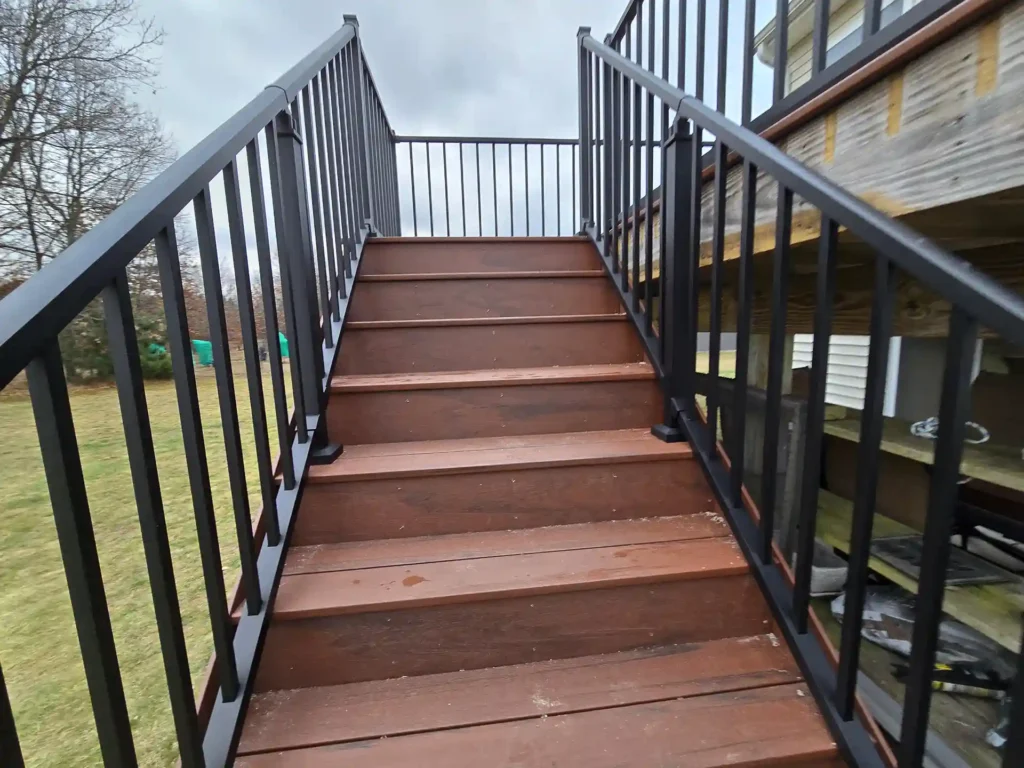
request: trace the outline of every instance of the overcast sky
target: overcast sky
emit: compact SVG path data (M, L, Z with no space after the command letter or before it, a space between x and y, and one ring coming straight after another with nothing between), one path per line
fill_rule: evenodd
M589 25L600 40L615 27L626 0L341 0L139 0L141 10L164 30L157 91L139 95L146 106L158 115L182 154L343 25L343 13L356 13L368 61L393 127L400 134L577 137L577 28ZM739 114L743 0L731 0L729 22L729 113ZM714 95L715 49L718 3L708 0L707 96ZM772 72L758 62L755 72L755 113L765 106ZM758 29L773 15L774 0L758 0ZM688 71L692 73L695 2L690 3ZM218 222L218 238L222 250L228 245L222 219ZM403 226L411 220L410 199L403 199ZM680 0L670 0L674 18ZM530 200L535 222L537 201ZM531 190L538 183L531 169ZM517 196L525 186L516 181ZM418 193L424 193L418 172ZM215 211L219 193L214 185ZM418 217L423 221L422 200Z

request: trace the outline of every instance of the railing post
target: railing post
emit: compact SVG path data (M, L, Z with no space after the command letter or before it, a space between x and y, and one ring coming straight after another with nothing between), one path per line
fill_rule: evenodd
M297 131L292 115L284 109L276 117L275 123L282 204L287 250L278 257L288 260L288 270L291 277L292 301L296 318L295 339L290 341L300 348L299 360L303 397L307 416L317 416L322 412L323 388L323 359L318 328L319 322L315 280L312 265L312 245L310 241L306 206L305 173L302 165L301 138Z
M577 35L578 43L579 105L580 198L582 231L594 223L591 196L592 183L591 172L591 129L590 122L591 108L590 104L591 92L590 55L583 45L583 40L591 34L591 27L579 27Z
M375 203L370 193L370 152L367 107L365 102L366 84L364 61L357 17L353 14L345 14L343 18L344 22L354 27L355 36L352 42L354 46L355 88L356 140L357 144L356 153L359 175L358 184L363 213L361 220L369 222L371 231L375 231L378 226Z
M664 144L665 170L662 235L665 239L660 325L664 340L662 365L664 376L662 383L664 398L663 423L652 427L652 433L664 442L678 442L684 439L677 422L677 406L674 401L681 398L684 406L693 399L693 372L686 369L693 356L686 353L695 329L687 327L690 315L685 305L690 295L688 262L694 255L690 253L690 218L693 165L693 135L686 120L677 117Z

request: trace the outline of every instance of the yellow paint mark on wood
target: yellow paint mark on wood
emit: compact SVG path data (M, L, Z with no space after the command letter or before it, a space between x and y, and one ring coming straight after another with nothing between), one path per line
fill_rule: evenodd
M978 38L978 47L976 67L976 85L975 92L977 96L983 96L993 91L996 87L998 76L999 42L1001 18L995 17L982 25L979 29Z
M903 73L902 71L890 78L888 85L888 103L886 132L888 136L894 136L899 132L901 125L903 101Z
M836 141L837 119L837 115L834 111L825 116L824 125L825 132L824 145L824 162L830 164L834 162Z

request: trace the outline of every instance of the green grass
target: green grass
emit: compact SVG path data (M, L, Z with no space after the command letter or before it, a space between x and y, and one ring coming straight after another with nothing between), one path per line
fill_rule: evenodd
M27 763L32 766L94 766L101 763L98 746L29 398L23 392L0 397L0 513L0 657ZM161 655L127 459L116 390L109 388L73 389L71 399L103 577L140 766L173 766L176 752ZM147 382L146 391L190 665L196 691L212 650L208 613L173 383ZM238 558L215 382L209 371L201 371L197 378L225 576L229 591L238 576ZM238 376L235 383L252 518L258 513L259 498L248 391L244 377ZM276 453L276 437L271 440L272 453ZM271 435L277 433L271 415Z

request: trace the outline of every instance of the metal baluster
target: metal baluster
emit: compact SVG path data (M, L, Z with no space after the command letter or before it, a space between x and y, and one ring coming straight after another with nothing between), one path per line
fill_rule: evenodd
M329 208L334 234L337 268L332 274L334 296L333 305L335 321L340 321L340 299L346 296L345 278L348 260L346 245L349 241L349 235L346 230L347 222L342 213L340 150L336 143L336 134L338 123L334 116L331 81L332 71L330 64L322 71L320 83L321 87L324 131L320 132L320 120L318 116L318 132L323 134L323 142L319 145L324 148L327 156L327 191L331 200ZM321 162L321 174L325 173Z
M479 147L480 149L480 141L474 141L475 155L476 184L477 196L478 226L478 232L479 236L483 237L482 216L482 204L481 181L480 156Z
M315 175L310 166L310 182L315 194L318 193L322 202L321 215L325 241L325 255L327 263L327 294L328 304L324 308L325 335L330 339L331 333L326 327L330 326L329 316L340 321L340 308L337 290L338 282L338 266L342 257L341 236L337 220L331 215L336 195L332 195L330 187L332 174L328 175L328 162L324 131L324 120L323 116L327 106L326 95L326 68L310 84L313 97L313 123L308 123L310 132L315 134L315 152L317 159L319 176ZM333 341L327 346L333 346Z
M593 123L596 140L594 148L594 221L596 235L603 241L606 237L603 225L605 218L604 208L605 202L603 194L604 188L603 180L604 172L604 153L603 148L608 140L604 125L603 112L606 107L604 100L604 72L599 60L595 54L594 59L594 100ZM572 158L573 149L570 144L570 153ZM575 189L575 180L572 187Z
M755 54L754 46L756 7L756 0L746 0L745 7L743 41L743 66L741 102L741 125L748 125L752 118L752 91L753 69Z
M207 306L207 312L213 350L214 364L223 433L242 575L242 586L249 613L254 615L260 611L262 604L246 482L228 339L221 281L211 203L208 188L204 188L194 200L194 212Z
M775 32L776 40L774 63L773 94L773 104L780 102L785 96L786 77L788 49L788 23L789 15L788 10L789 0L777 0L775 20L777 20Z
M611 121L612 129L611 154L609 163L610 201L611 206L609 211L611 260L613 271L617 274L621 268L621 255L619 227L619 220L621 213L621 177L622 171L621 158L622 154L621 137L622 124L621 103L622 82L619 73L608 65L607 71L612 82L612 100Z
M442 155L444 182L444 197L445 211L446 237L450 237L450 214L449 191L448 179L447 156L447 142L442 142Z
M496 153L497 143L491 143L492 167L492 180L494 211L493 209L494 219L494 236L498 237L498 201L496 165Z
M695 81L694 94L698 100L703 101L705 84L706 50L706 0L698 0L697 5L696 32ZM787 0L779 0L784 3Z
M641 307L640 266L640 224L639 217L642 188L642 148L641 144L642 128L642 106L643 90L639 83L634 83L632 102L633 106L633 128L632 132L633 150L632 237L632 251L633 255L632 272L632 304L634 312L639 312ZM643 1L636 3L636 63L641 66L643 57L642 13Z
M793 602L796 628L802 635L808 631L810 591L815 544L815 534L822 454L829 345L832 325L837 259L838 224L823 214L821 219L817 274L812 362L807 403L805 459L805 467L801 477L801 496L797 536L795 577Z
M560 195L560 165L561 145L556 143L555 148L556 176L556 216L557 224L556 235L561 236L562 229Z
M644 280L645 288L643 294L645 305L645 333L649 335L653 333L654 298L655 296L653 270L653 225L654 213L653 206L654 182L654 94L648 90L646 108L645 172L646 182ZM648 70L653 73L655 68L656 17L656 3L651 0L649 14Z
M689 200L690 204L690 248L689 275L686 284L690 292L689 301L687 305L689 334L686 340L686 347L691 371L696 372L697 345L699 324L698 312L700 287L701 222L702 194L702 153L703 131L694 121L693 128L693 139L691 147L691 165L693 170L689 177L691 185ZM693 397L696 390L692 387L687 389L686 406L691 417L697 418L696 403Z
M529 166L528 154L529 144L524 142L524 173L526 225L526 236L530 237L530 216L529 193L529 181L528 164Z
M576 199L576 149L575 145L571 145L571 162L572 166L571 171L573 179L572 194L572 205L573 213L572 215L574 223L577 219L576 212L577 208Z
M414 236L418 236L418 222L416 204L415 181L415 170L413 154L413 141L408 142L410 170L410 177L412 201L414 229Z
M5 765L11 768L24 768L24 760L19 741L15 720L2 670L0 668L0 753L3 757Z
M815 0L814 15L814 24L812 36L812 76L817 74L827 66L827 57L830 11L830 0Z
M869 573L868 561L879 473L879 460L884 421L883 413L896 286L894 267L887 257L877 255L871 316L867 376L858 450L857 473L851 529L851 545L837 684L837 709L847 721L854 716L855 696L863 610Z
M346 278L352 278L351 262L356 259L356 244L362 240L362 230L364 222L359 213L360 192L357 188L358 184L358 165L356 159L356 145L354 120L355 116L349 84L350 78L345 68L346 52L350 45L337 58L337 80L335 87L338 114L335 119L340 123L340 145L343 149L341 165L344 169L345 203L346 217L349 223L348 230L351 234L346 261Z
M614 109L613 96L614 91L613 80L617 84L617 78L613 78L610 64L604 63L603 67L602 90L603 94L602 99L604 106L602 113L604 145L603 150L605 168L601 226L603 241L603 251L604 259L614 265L617 261L615 246L615 217L614 183L615 163L614 156L617 146L614 130L617 123L613 116Z
M591 215L590 197L592 181L590 174L590 158L591 126L589 121L591 92L590 87L590 77L591 60L588 51L584 48L583 41L591 32L590 27L579 27L577 35L578 57L579 121L579 139L581 144L580 179L582 218L587 221ZM541 149L542 166L543 168L543 145ZM543 193L543 170L542 172L542 195Z
M716 55L717 71L716 81L717 93L716 108L718 112L725 114L726 108L726 95L728 52L728 0L719 3L718 11L719 15L718 38Z
M80 456L59 346L55 339L25 368L55 525L101 752L105 765L134 766L137 762L102 578Z
M970 407L970 390L979 324L961 308L955 305L951 311L939 411L939 425L930 480L918 582L920 586L915 602L915 614L900 740L900 767L921 766L924 758L937 645L958 493L959 474Z
M881 0L866 0L865 4L864 13L862 41L866 41L879 30L881 19Z
M779 183L776 228L776 240L773 264L771 318L769 345L769 358L763 450L763 488L761 500L761 526L760 554L762 561L769 565L772 561L772 553L778 457L778 440L780 428L782 385L788 292L789 262L793 192Z
M709 456L714 459L717 455L715 448L719 427L720 385L719 375L720 369L722 295L724 288L725 209L726 204L727 164L728 148L720 138L715 142L715 173L711 284L711 292L709 334L709 368L707 380L706 406L709 444L707 448Z
M512 168L512 143L507 144L508 150L507 154L508 166L509 194L510 228L510 236L514 236L514 218L513 195Z
M263 378L257 345L257 332L253 310L248 258L236 164L233 158L223 171L230 240L233 258L240 324L243 341L244 357L249 391L257 467L268 544L275 547L281 542L276 501L276 490L271 462L263 387Z
M309 85L302 89L303 129L302 133L306 151L304 175L299 178L304 180L308 174L309 191L312 208L311 214L320 301L320 317L325 344L329 347L333 347L334 343L329 317L331 313L331 301L328 286L328 273L326 263L333 260L333 255L325 252L325 241L324 226L326 218L322 219L319 179L317 173L317 155ZM327 251L332 250L331 235L326 234ZM312 86L314 93L318 90L313 79ZM307 198L301 197L302 202Z
M202 739L198 722L165 518L148 410L146 402L139 348L126 273L122 272L101 292L111 361L118 397L134 493L172 713L181 766L204 766Z
M293 391L294 417L299 443L308 442L308 430L306 420L305 388L302 378L303 365L302 352L298 343L298 320L293 301L294 291L292 285L291 260L281 256L288 253L289 246L284 218L280 171L279 149L277 139L277 124L287 120L287 113L281 112L275 121L265 128L265 139L267 150L275 233L280 274L282 299L289 344L289 359Z
M434 221L432 199L432 179L430 157L430 142L425 142L425 148L427 164L427 177L428 183L427 187L428 191L428 208L430 212L430 236L433 237L435 233L434 226Z
M196 384L176 237L172 225L159 232L154 243L161 285L178 407L205 588L218 670L220 688L225 701L233 701L237 697L239 685L232 642L233 628L228 610L223 571L200 408ZM287 465L294 485L294 474L289 450ZM282 426L284 437L288 438L286 421Z
M268 355L279 440L279 464L285 489L291 490L295 485L295 477L288 423L288 414L279 336L279 329L269 241L263 185L263 175L257 142L256 138L248 143L246 149L251 200L253 208L255 233ZM168 293L165 287L164 296Z
M546 235L545 204L545 182L544 159L544 152L545 148L544 144L539 144L540 158L540 174L541 196L541 221L542 227L541 232L541 236Z
M464 238L467 234L465 195L464 182L464 167L463 146L463 142L459 141L459 146L460 187L463 234Z
M341 79L340 66L340 56L332 60L329 70L328 83L331 94L331 113L330 118L334 140L337 174L337 204L341 218L344 237L343 250L343 277L340 281L341 296L346 296L345 279L352 276L351 264L354 257L355 243L358 236L358 224L351 215L352 211L351 199L353 194L349 169L345 118L341 92L338 87Z
M686 69L687 24L687 8L684 3L680 3L677 34L678 55L677 68L677 80L676 84L679 89L686 91L685 79ZM665 79L668 79L666 74Z
M746 425L749 358L754 282L754 243L756 216L757 168L751 161L744 161L742 175L743 188L741 206L740 250L736 301L737 309L737 332L732 417L733 424L731 448L729 452L730 462L730 502L733 507L743 508L743 484Z
M621 75L622 159L621 197L619 211L621 219L621 228L622 268L620 274L620 282L621 288L624 293L629 292L629 236L627 228L630 214L630 146L631 137L630 128L630 112L631 92L628 79L625 75ZM627 59L631 59L631 38L627 24L624 34L624 54Z

